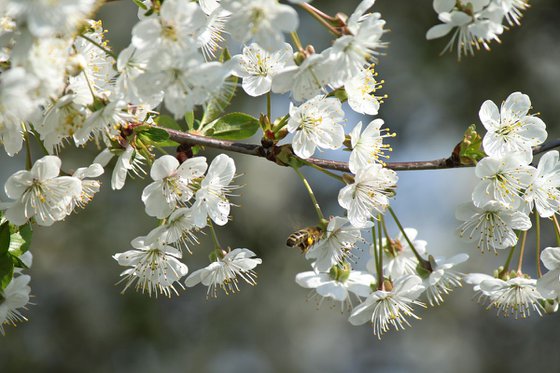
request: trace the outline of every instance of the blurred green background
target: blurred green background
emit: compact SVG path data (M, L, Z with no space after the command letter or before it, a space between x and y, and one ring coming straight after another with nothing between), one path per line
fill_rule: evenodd
M130 291L121 296L121 285L115 286L122 269L110 256L129 249L130 240L146 233L157 223L144 214L140 194L148 180L128 181L123 191L110 191L110 171L103 177L104 187L87 209L48 229L37 227L32 248L34 259L31 281L34 305L25 313L30 321L15 328L7 327L7 336L0 338L0 372L444 372L557 371L560 364L557 348L560 331L560 315L522 320L497 318L494 311L475 303L471 287L455 290L441 307L417 311L422 318L405 331L389 332L379 342L369 326L352 327L338 308L332 309L325 303L319 310L314 301L306 301L308 291L295 284L294 275L310 267L299 252L285 247L286 237L295 230L314 223L314 211L295 173L263 160L234 154L239 174L238 183L244 185L232 213L232 222L218 233L227 246L252 248L262 259L257 287L244 286L239 294L207 300L204 286L182 291L180 297L152 299ZM499 103L513 91L528 93L536 110L548 126L549 138L558 138L560 79L560 1L532 1L521 25L503 33L501 44L493 43L491 52L482 51L457 63L455 54L438 55L449 39L425 41L425 32L438 21L430 1L379 0L373 9L382 13L390 31L383 38L390 43L377 68L389 98L382 107L379 115L398 136L393 142L392 160L425 160L447 156L470 123L478 123L478 107L489 98ZM476 180L473 169L399 172L398 195L393 205L405 225L417 228L432 253L449 255L466 251L472 259L462 268L463 272L490 272L505 260L505 255L481 254L455 237L454 208L461 202L468 201ZM107 4L99 12L114 50L120 50L130 42L130 29L136 21L136 8L130 0ZM343 214L336 201L339 185L325 176L305 170L327 214ZM304 43L313 43L318 51L330 45L329 34L309 17L302 14L300 34ZM62 154L64 167L69 169L89 164L97 150L77 151L68 147ZM203 236L201 245L185 258L191 272L206 265L211 244ZM24 154L11 158L1 153L0 181L4 182L11 173L24 167ZM258 113L265 110L264 98L249 99L240 94L231 110ZM339 11L351 14L358 1L315 1L315 5L331 13ZM288 97L277 97L274 101L273 114L283 115L288 109ZM545 246L554 245L549 224L543 221ZM348 128L364 118L348 112ZM535 274L534 258L526 259L526 272ZM334 152L322 156L343 159L348 153ZM368 255L364 247L358 265L363 267ZM209 159L217 153L207 152Z

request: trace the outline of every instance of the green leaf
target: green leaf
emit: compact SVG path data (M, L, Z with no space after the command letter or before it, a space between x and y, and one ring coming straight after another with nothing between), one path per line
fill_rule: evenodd
M4 290L13 278L14 265L11 255L5 254L0 256L0 289Z
M486 156L486 155L482 148L482 138L476 131L476 127L473 123L473 125L469 126L465 132L462 142L459 145L459 159L462 165L471 165L475 164L479 161Z
M148 9L146 5L139 0L132 0L138 7L144 10L147 10Z
M194 128L195 117L193 111L189 112L188 111L185 115L185 120L187 124L189 130L193 130Z
M19 231L17 231L11 234L10 239L9 251L11 255L18 257L27 251L28 251L31 243L32 235L32 230L30 225L26 223L26 225L19 227Z
M164 130L156 127L150 126L140 126L133 129L142 139L146 139L154 143L160 143L169 140L169 134Z
M231 59L231 55L229 52L228 48L224 48L221 53L219 59L219 61L223 63L230 60Z
M254 135L259 130L259 120L245 113L230 113L220 118L208 125L204 134L213 138L228 140L237 140L246 139Z
M156 123L161 127L180 131L183 131L183 129L175 119L170 116L166 115L161 115L156 119Z
M10 245L10 238L11 234L10 229L10 225L7 221L0 225L0 255L7 253L9 249Z

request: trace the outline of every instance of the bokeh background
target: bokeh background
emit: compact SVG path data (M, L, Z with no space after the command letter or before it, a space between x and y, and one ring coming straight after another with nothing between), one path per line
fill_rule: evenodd
M353 327L346 320L348 316L324 303L319 309L314 301L306 301L309 292L295 284L294 276L309 265L298 251L285 247L286 237L295 230L314 223L314 211L295 173L263 160L234 154L243 188L232 212L232 222L219 232L222 241L233 247L251 247L262 259L257 287L243 286L239 294L206 300L206 288L199 287L182 291L180 297L152 299L130 291L121 296L121 285L115 286L122 270L110 256L128 249L131 238L146 234L156 222L144 214L140 194L148 180L128 181L123 191L111 192L109 175L103 176L104 187L87 209L48 229L37 227L32 248L34 262L32 273L33 304L26 313L30 321L15 328L7 327L7 336L0 338L0 372L409 372L481 372L559 370L560 356L557 351L560 332L560 315L515 320L496 317L495 312L477 304L468 285L452 293L441 307L418 311L421 318L405 331L391 332L378 341L369 326ZM503 33L502 44L493 43L491 52L482 51L457 63L455 54L438 55L448 40L425 41L425 32L438 21L429 1L379 0L374 8L385 17L390 31L383 38L390 43L376 68L386 82L383 92L389 95L379 115L398 136L393 142L392 160L425 160L447 156L470 123L478 123L478 109L486 98L499 102L515 91L527 93L549 129L549 138L558 137L560 70L560 1L533 0L520 26ZM393 205L405 225L417 228L432 253L450 256L465 251L472 258L463 268L463 272L490 272L505 260L505 255L481 254L455 237L455 205L468 200L476 180L472 169L400 172L398 194ZM112 46L117 51L129 44L131 28L136 21L136 8L132 1L123 0L103 6L98 15L104 22ZM336 201L339 185L326 176L305 170L327 215L343 213ZM301 37L320 50L330 45L329 34L305 14L301 14ZM91 162L97 150L76 151L69 148L63 151L64 166L70 169ZM192 256L184 258L192 271L206 265L211 243L204 237ZM239 94L231 109L256 114L265 110L264 99L248 99ZM10 174L24 166L24 154L11 158L1 153L0 180L5 181ZM315 1L315 5L327 11L351 13L359 1ZM280 116L288 110L288 97L275 97L273 113ZM553 245L551 224L543 220L544 246ZM348 110L349 127L361 120L368 122L371 118L357 116ZM526 272L535 274L533 257L526 259ZM336 152L321 155L342 160L348 153ZM357 252L362 267L368 256L366 249ZM530 236L529 253L534 246Z

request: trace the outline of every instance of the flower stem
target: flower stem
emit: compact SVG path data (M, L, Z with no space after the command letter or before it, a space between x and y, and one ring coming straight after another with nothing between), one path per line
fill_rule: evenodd
M297 32L291 32L291 37L297 49L301 52L305 51L304 50L301 41Z
M322 223L326 221L317 200L311 187L307 180L297 167L293 167L293 168L298 175L302 181L312 201L318 217L321 222Z
M560 226L557 219L555 215L553 215L552 217L556 238L558 247L559 245L560 247Z
M504 264L502 271L501 270L498 274L498 277L501 278L508 272L511 261L513 257L514 252L517 245L515 245L511 247L511 248L505 263ZM519 240L521 233L521 231L520 230L517 234L517 239Z
M542 272L540 260L541 243L540 230L540 217L538 213L538 211L535 215L536 238L536 258L537 274L539 278L542 277Z
M389 205L388 209L399 229L403 235L403 236L407 242L410 248L413 252L420 265L424 268L430 271L432 270L430 263L426 260L420 256L420 255L415 248L411 240L410 240L403 227L393 210Z
M341 182L341 183L345 183L343 178L339 175L338 175L319 166L307 161L304 159L302 159L303 163L325 174L326 175L331 177Z
M325 14L321 12L318 13L316 10L318 10L308 4L304 3L299 5L320 23L326 28L333 34L337 36L341 36L341 32L339 31L328 22L321 14Z
M26 153L26 168L27 170L31 170L33 162L32 161L32 157L29 138L29 133L24 122L21 123L22 126L25 145Z
M211 220L209 218L208 223L209 223L208 225L210 229L212 239L213 239L215 246L216 249L221 250L221 246L218 239L215 229Z
M524 231L522 234L522 240L521 244L519 257L517 271L518 274L522 274L522 270L523 258L525 249L525 245L527 236L527 231Z
M382 289L381 288L383 281L383 277L381 271L379 271L379 258L377 246L377 237L375 229L375 226L372 226L372 246L375 264L376 276L377 283L378 289ZM372 219L372 222L374 222L374 219Z
M94 40L87 36L81 34L81 35L78 36L84 39L94 45L100 49L109 56L116 60L117 59L117 55L113 52L107 48L103 46Z
M383 267L383 253L382 232L382 225L378 223L378 236L379 248L378 246L379 254L378 253L379 257L378 272L382 275L380 275L380 283L377 287L381 290L385 290L384 284ZM384 219L380 213L378 216L378 221L380 222ZM373 231L374 227L372 227Z
M269 92L267 92L266 96L267 114L267 116L270 123L271 120L271 93Z

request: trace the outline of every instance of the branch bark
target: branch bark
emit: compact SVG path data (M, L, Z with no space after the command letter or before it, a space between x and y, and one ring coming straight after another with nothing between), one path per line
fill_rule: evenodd
M272 160L270 156L279 147L265 147L261 145L241 143L231 141L214 139L199 135L163 128L170 134L170 139L182 144L193 145L199 145L217 149L265 158ZM450 155L449 157L425 161L395 162L387 162L385 167L397 171L432 170L472 167L473 166L462 165ZM347 162L335 161L312 157L304 160L308 162L327 169L344 172L350 172ZM534 148L532 153L535 155L542 153L560 146L560 139L555 139Z

